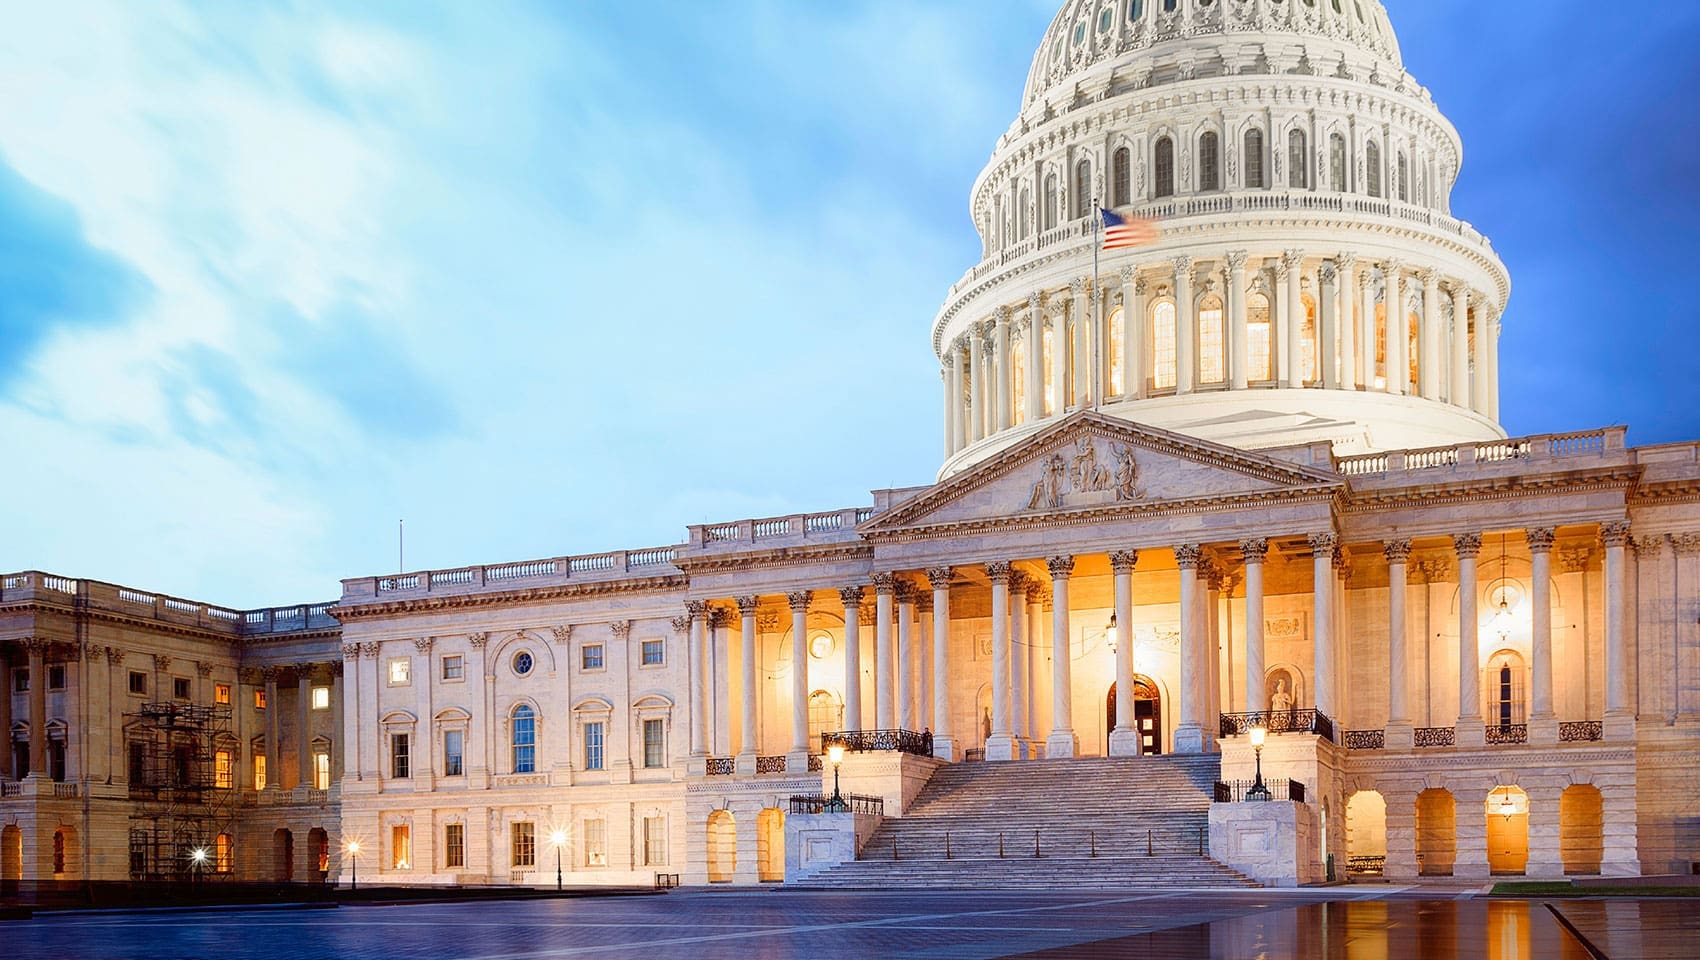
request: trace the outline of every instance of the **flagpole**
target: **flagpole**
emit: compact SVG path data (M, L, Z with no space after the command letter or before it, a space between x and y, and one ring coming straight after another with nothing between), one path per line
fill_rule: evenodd
M1093 280L1091 293L1095 316L1093 335L1094 342L1092 378L1092 405L1094 410L1098 409L1101 396L1101 376L1104 363L1103 346L1103 331L1104 323L1101 292L1099 282L1099 263L1101 243L1099 231L1103 223L1103 210L1098 197L1094 197L1093 204L1094 213L1093 246Z

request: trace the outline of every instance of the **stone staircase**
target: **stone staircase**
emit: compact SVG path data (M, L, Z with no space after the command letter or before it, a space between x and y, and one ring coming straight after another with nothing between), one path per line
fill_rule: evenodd
M904 816L886 819L861 850L860 859L835 866L791 886L803 888L1133 888L1199 886L1257 886L1252 880L1207 857L1208 810L1221 765L1218 756L1085 758L1002 763L958 763L940 767Z

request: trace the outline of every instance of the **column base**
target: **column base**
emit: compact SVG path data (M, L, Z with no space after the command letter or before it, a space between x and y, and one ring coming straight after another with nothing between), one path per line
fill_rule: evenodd
M1058 730L1053 732L1046 738L1046 755L1048 759L1071 758L1078 756L1079 752L1079 739L1071 730Z
M757 754L751 753L739 753L735 760L735 770L738 775L753 775L756 771Z
M959 758L959 753L953 737L946 735L939 735L935 734L933 742L933 757L949 762L956 762Z
M1408 722L1402 722L1394 723L1390 722L1384 732L1384 748L1389 751L1408 752L1414 750L1414 726Z
M792 751L787 753L786 774L808 774L809 751L805 749L801 751Z
M985 760L990 761L1011 761L1016 759L1016 742L1010 734L994 734L986 740L985 751Z
M702 754L692 754L687 758L686 767L687 777L706 777L707 756Z
M1539 862L1532 859L1527 862L1525 869L1525 876L1532 879L1564 879L1564 868L1562 862L1549 861Z
M1205 752L1206 737L1202 727L1195 724L1182 724L1176 727L1173 737L1173 753L1196 754Z
M1480 718L1463 718L1455 726L1455 746L1459 748L1480 748L1486 746L1485 731L1485 726Z
M1642 875L1642 869L1638 859L1631 859L1627 860L1610 860L1602 862L1600 870L1601 876L1610 877L1634 877Z
M1540 745L1545 746L1556 745L1559 741L1559 726L1555 715L1544 717L1531 717L1528 722L1528 744L1533 745Z
M1602 726L1603 739L1610 741L1634 741L1636 724L1634 715L1626 710L1621 712L1609 712L1604 716Z
M1490 866L1486 861L1471 863L1459 861L1454 863L1453 877L1458 879L1487 880L1492 876Z
M1141 755L1141 736L1139 731L1131 728L1125 730L1117 728L1110 732L1108 752L1111 757L1129 757Z

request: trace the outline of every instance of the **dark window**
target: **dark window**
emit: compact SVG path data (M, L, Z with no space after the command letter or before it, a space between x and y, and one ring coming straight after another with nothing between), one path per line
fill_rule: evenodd
M445 867L454 868L463 868L465 864L465 843L464 824L453 823L445 826L444 842L445 854Z
M22 693L28 692L30 688L29 683L30 683L29 672L27 668L17 668L13 670L13 692Z
M128 689L131 694L144 695L147 693L147 674L137 671L130 671L128 677Z
M1397 157L1398 197L1399 201L1409 201L1409 179L1407 158L1403 153Z
M20 780L28 776L30 772L30 750L27 742L15 742L13 746L12 756L13 760L14 777Z
M48 665L48 690L62 690L66 688L67 682L65 665L61 664Z
M176 699L187 700L191 698L191 681L186 678L173 678L173 695Z
M1131 201L1131 157L1129 148L1123 147L1116 150L1113 155L1112 169L1113 177L1113 195L1112 202L1114 206L1127 206Z
M61 739L53 739L48 742L48 768L51 779L57 782L64 782L67 776L66 757L66 742Z
M128 745L128 780L131 786L147 786L148 782L146 757L147 757L146 745L139 741L131 741Z
M1091 176L1091 169L1089 161L1083 159L1078 161L1075 169L1073 193L1073 214L1076 219L1083 218L1091 214L1092 193Z
M1260 130L1250 130L1245 133L1244 145L1245 187L1259 189L1266 187L1264 172L1265 166L1264 136Z
M1330 187L1336 192L1344 192L1346 188L1346 151L1344 138L1338 134L1333 134L1330 138Z
M1214 191L1220 189L1220 161L1219 138L1217 132L1211 131L1201 135L1199 143L1199 182L1198 187L1200 191Z
M587 670L604 669L604 646L600 644L590 644L584 646L581 651L581 669Z
M1371 197L1382 197L1382 183L1381 152L1378 144L1372 141L1366 145L1365 154L1367 192Z
M464 776L463 764L464 742L464 732L460 730L446 730L444 734L444 776Z
M1155 180L1154 197L1161 198L1174 195L1174 142L1168 137L1161 137L1155 145Z
M1055 174L1050 174L1046 176L1044 187L1044 195L1043 226L1047 230L1057 227L1058 206L1058 186Z
M1296 189L1309 189L1309 165L1307 137L1303 131L1295 129L1289 132L1288 145L1289 184Z
M410 747L408 734L392 734L392 778L402 779L410 777Z

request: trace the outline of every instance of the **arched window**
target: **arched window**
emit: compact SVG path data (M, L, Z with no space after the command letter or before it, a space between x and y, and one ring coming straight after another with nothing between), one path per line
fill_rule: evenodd
M1374 337L1375 343L1374 386L1379 389L1384 389L1388 386L1387 355L1387 315L1385 303L1377 303L1374 309Z
M1058 206L1058 185L1055 173L1045 176L1042 218L1043 229L1048 230L1053 229L1057 226Z
M1346 188L1346 143L1343 136L1337 133L1330 136L1329 146L1330 184L1332 190L1336 192L1344 192Z
M1379 145L1373 141L1366 143L1365 154L1366 176L1366 187L1368 195L1378 198L1382 196L1382 182L1381 153Z
M1198 190L1203 191L1213 191L1221 189L1219 135L1213 131L1207 131L1200 136L1198 149L1199 161L1199 175Z
M1091 170L1089 160L1081 159L1076 163L1073 185L1073 215L1076 220L1090 215L1092 198L1091 187Z
M1245 187L1259 189L1266 186L1264 174L1264 137L1260 130L1253 129L1246 132L1244 138Z
M1397 158L1397 178L1398 200L1403 201L1409 201L1409 175L1407 157L1401 152Z
M1173 301L1165 300L1155 304L1152 311L1153 387L1158 390L1175 389L1177 380L1177 348L1176 309Z
M1223 327L1223 301L1218 295L1210 294L1199 303L1199 381L1204 384L1221 384L1225 378L1225 341Z
M1301 295L1304 316L1301 327L1301 366L1303 383L1315 383L1321 379L1318 363L1318 333L1316 301L1308 292Z
M511 716L512 722L512 773L531 773L535 771L536 719L534 711L529 705L521 704L515 707Z
M808 703L809 729L810 742L814 749L821 750L820 738L824 733L836 732L842 729L842 706L836 694L826 690L815 690L809 697Z
M1419 314L1413 311L1408 314L1407 321L1408 343L1407 348L1409 392L1416 394L1419 382L1419 360L1420 326L1421 322Z
M1123 364L1123 347L1125 332L1125 309L1118 306L1110 315L1107 323L1109 382L1109 395L1122 396L1128 393L1127 387L1128 379Z
M1113 194L1112 205L1118 207L1128 205L1131 201L1131 154L1128 148L1122 147L1114 150L1112 165Z
M1158 139L1155 146L1155 156L1154 160L1155 178L1154 198L1171 197L1175 193L1174 178L1174 145L1172 139L1166 136Z
M1031 211L1031 198L1029 188L1025 185L1020 188L1017 214L1019 238L1024 240L1030 236L1032 224Z
M217 873L229 873L233 871L234 861L233 838L229 833L219 833L215 839L214 850L214 868Z
M1025 420L1025 400L1027 393L1026 373L1028 350L1028 342L1031 337L1031 331L1012 336L1010 346L1012 423L1018 425Z
M1486 701L1489 725L1503 727L1524 723L1524 667L1522 657L1516 651L1500 650L1490 660L1486 674L1487 694Z
M1178 0L1163 0L1163 11L1167 13L1173 13L1177 8Z
M1053 363L1044 361L1054 357L1057 346L1053 325L1045 325L1041 341L1043 348L1041 363L1043 374L1043 383L1042 402L1045 415L1056 414L1054 399L1054 377Z
M1272 365L1270 304L1266 295L1261 292L1253 292L1247 298L1247 377L1250 382L1267 382L1273 379Z
M1307 136L1302 130L1294 129L1289 132L1288 141L1288 154L1289 186L1298 189L1306 189L1310 188Z

